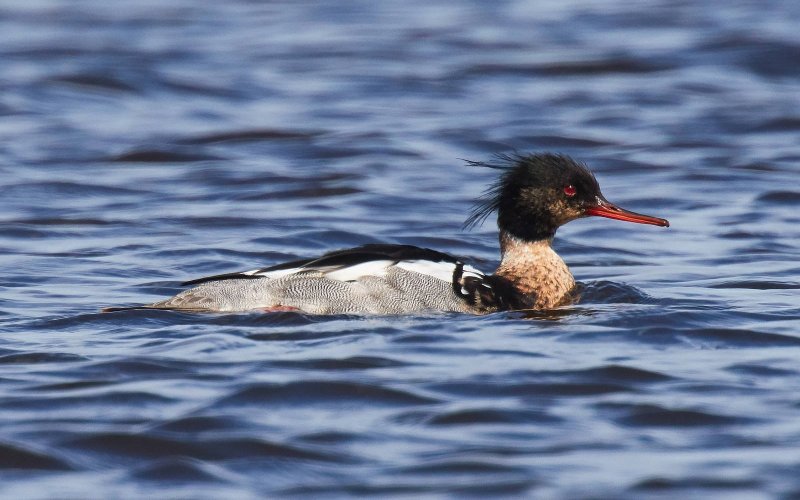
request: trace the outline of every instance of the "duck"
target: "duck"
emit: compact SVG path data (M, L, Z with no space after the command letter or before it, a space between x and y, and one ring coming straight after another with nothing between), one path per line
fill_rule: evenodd
M480 314L512 310L548 310L570 303L577 283L568 266L552 247L557 229L568 222L591 216L602 217L641 224L669 227L668 220L626 210L608 201L602 193L595 177L586 165L564 154L535 153L531 154L500 154L488 162L466 161L469 165L494 169L500 172L496 180L477 201L464 224L465 228L474 227L496 212L499 237L500 263L493 273L482 272L458 257L432 249L400 244L369 244L247 271L222 274L187 281L182 285L192 287L170 298L134 308L195 312L229 313L254 311L267 312L289 311L311 315L393 315L441 312ZM111 311L131 308L106 308Z

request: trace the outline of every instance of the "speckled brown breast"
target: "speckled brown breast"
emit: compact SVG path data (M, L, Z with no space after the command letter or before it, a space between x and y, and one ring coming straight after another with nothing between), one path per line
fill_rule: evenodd
M567 265L559 255L552 249L550 240L546 240L534 242L525 242L501 232L500 241L502 256L502 261L495 274L503 278L512 284L518 293L530 298L533 309L546 309L555 307L567 301L571 292L575 285L575 280Z

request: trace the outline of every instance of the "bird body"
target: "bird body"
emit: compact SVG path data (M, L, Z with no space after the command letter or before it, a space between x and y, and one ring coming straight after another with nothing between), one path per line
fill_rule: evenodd
M486 308L469 299L475 284L487 279L484 274L449 255L431 250L405 245L365 245L357 248L328 253L319 258L285 264L263 269L198 280L196 287L150 306L154 308L227 312L253 310L298 310L311 314L398 314L429 310L464 312L479 312Z
M476 205L466 223L468 227L479 223L493 212L497 212L501 257L500 265L493 274L483 273L458 258L438 251L407 245L372 244L328 253L320 257L293 261L256 270L205 277L185 283L194 287L165 300L136 308L213 312L262 311L297 311L308 314L405 314L435 311L481 314L502 310L527 309L551 309L569 301L576 282L567 265L550 246L558 227L573 220L592 215L651 225L668 226L668 221L622 209L604 199L595 178L585 166L564 155L536 154L525 156L502 156L494 163L470 163L502 171L499 179Z

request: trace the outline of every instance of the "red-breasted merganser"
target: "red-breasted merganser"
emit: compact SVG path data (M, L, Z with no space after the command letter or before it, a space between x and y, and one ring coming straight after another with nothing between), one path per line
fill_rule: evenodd
M563 224L587 216L599 216L631 222L668 227L667 220L623 210L605 199L594 176L587 167L564 155L546 153L523 156L498 156L496 161L468 163L502 170L499 179L475 206L464 227L474 226L496 211L502 262L493 274L484 274L455 257L433 250L407 245L371 244L254 270L206 277L183 283L196 286L169 299L140 307L150 309L217 312L262 311L296 311L309 314L402 314L435 311L445 311L480 314L502 310L554 308L569 301L575 281L565 262L551 247L556 231Z

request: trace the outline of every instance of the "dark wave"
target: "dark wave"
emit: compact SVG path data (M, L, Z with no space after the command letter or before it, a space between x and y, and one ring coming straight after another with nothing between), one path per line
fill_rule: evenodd
M399 406L412 405L423 405L435 403L436 399L392 388L349 382L325 381L317 381L311 380L281 384L260 384L247 387L238 391L234 394L223 398L216 403L222 407L233 405L278 405L282 406L330 404L349 406L355 404Z
M601 407L605 409L612 410L618 414L614 419L622 425L649 427L697 427L737 425L752 423L753 419L713 413L700 410L677 408L667 408L656 405L626 405L608 404Z
M125 163L176 163L219 160L222 159L217 156L192 152L184 152L153 149L138 149L115 155L107 159L106 161Z
M361 370L385 368L394 368L406 366L408 364L388 358L365 356L353 356L339 359L333 358L312 359L275 361L271 364L280 367L313 370Z
M0 470L30 470L53 471L68 471L74 469L69 463L50 454L23 448L19 446L6 443L0 443Z
M239 438L206 438L201 446L189 441L156 436L121 433L98 433L89 437L82 437L65 440L61 445L71 449L81 449L91 453L129 461L150 460L162 460L177 456L182 456L205 460L276 459L291 460L304 460L328 462L339 462L347 459L344 457L254 438L247 439Z
M226 132L215 133L182 139L181 143L186 144L195 145L236 142L295 140L307 141L322 134L317 131L308 131L285 129L251 129L249 130L241 130Z
M44 83L51 84L55 83L71 85L99 90L117 92L136 92L137 88L122 79L107 75L101 74L80 73L53 77Z
M486 425L495 424L540 424L545 425L559 422L563 419L545 413L527 410L519 410L480 408L428 414L423 420L427 425L438 426ZM401 415L400 420L404 422L408 422L408 417Z
M645 74L670 70L673 66L666 62L660 62L656 63L626 58L611 58L603 60L570 61L524 65L518 64L507 64L487 63L473 66L464 70L464 75L471 76L502 75L527 76L591 76L607 74Z
M156 460L133 470L130 475L134 480L151 481L157 483L201 483L230 482L228 475L221 472L203 461L184 457L170 457L164 459Z

